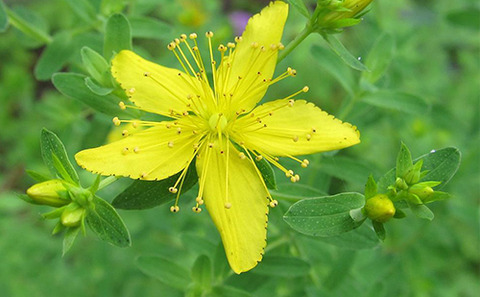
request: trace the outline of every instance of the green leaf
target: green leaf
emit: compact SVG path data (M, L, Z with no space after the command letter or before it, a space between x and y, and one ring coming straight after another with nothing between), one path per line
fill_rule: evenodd
M372 175L370 175L365 186L365 198L368 199L376 195L377 193L377 185Z
M368 93L361 98L362 101L373 106L417 115L423 115L428 112L429 107L428 103L422 98L414 95L392 90L380 90L380 91Z
M312 167L318 169L323 172L327 174L349 182L354 184L363 185L363 182L368 175L371 174L373 166L366 162L348 157L340 156L336 156L330 157L324 156L318 164L312 164Z
M352 209L363 207L365 200L364 196L358 193L343 193L335 195L301 200L293 204L285 214L284 219L293 229L304 234L315 236L333 236L350 231L359 226L351 217L349 213Z
M278 184L278 190L271 190L270 192L275 199L279 199L291 201L295 202L302 199L327 195L327 194L314 187L309 186L301 183L294 183L288 182L286 183L282 183Z
M65 233L63 241L62 256L64 256L71 248L81 228L80 227L77 227L73 228L68 228L66 232Z
M216 244L213 243L202 235L196 233L184 232L180 234L181 243L186 249L191 250L198 254L204 254L208 256L212 255L216 248Z
M286 278L294 277L298 277L308 275L310 268L310 264L302 259L288 256L267 256L251 271L257 274L271 276L288 277Z
M7 14L9 23L20 31L24 34L43 44L50 43L52 39L41 27L37 26L34 18L27 18L27 16L32 14L30 11L22 10L15 11L11 10L6 7L4 7Z
M202 288L202 291L207 291L211 287L212 281L212 266L209 258L204 255L200 255L196 260L193 266L191 276L192 274L192 279L198 286Z
M362 224L361 226L349 232L344 233L337 236L327 237L317 237L320 241L342 248L354 250L371 249L377 247L380 242L376 234L372 228L367 224Z
M95 21L96 17L96 14L95 9L91 3L87 0L63 0L66 1L71 8L73 12L79 16L83 21L89 24L91 24Z
M291 4L296 9L304 16L308 19L310 18L310 13L303 0L287 0L287 2Z
M104 57L109 61L113 55L123 50L132 50L132 45L131 28L128 20L122 13L118 13L112 15L108 20L106 24L105 32L104 45Z
M386 230L385 232L384 224L380 222L372 221L372 224L375 232L377 236L380 240L384 241L386 236Z
M419 181L437 181L442 183L437 188L440 189L446 185L450 179L454 176L460 165L461 157L460 151L457 148L450 147L437 150L433 150L429 153L421 156L415 160L415 163L423 159L423 169L429 172ZM386 193L388 186L395 184L395 168L393 168L384 175L378 182L379 192Z
M419 218L424 219L430 220L430 221L434 219L434 214L426 205L422 204L417 204L419 205L409 203L410 210L411 210L413 214Z
M406 145L405 145L402 141L400 150L397 156L396 163L396 177L398 177L403 178L407 172L411 169L413 164L412 160L411 153Z
M132 30L132 37L137 38L142 38L155 39L167 41L171 41L172 28L169 24L165 23L153 18L147 17L139 16L130 18L130 22Z
M73 49L71 41L71 35L67 32L63 32L58 34L53 38L52 42L47 45L35 66L34 72L35 76L38 80L49 80L53 74L61 69L73 54Z
M480 25L480 9L474 7L470 7L463 10L455 11L451 12L447 14L446 19L453 24L466 28L473 30L477 32Z
M325 287L327 290L331 291L341 285L348 276L350 271L354 265L357 253L347 250L340 250L336 261L330 266L332 267L328 275L324 280L321 287Z
M85 46L81 50L81 55L83 64L91 77L99 83L103 85L108 87L112 86L111 80L111 76L109 72L109 65L107 61L98 53L90 48Z
M139 269L145 274L154 278L160 281L165 284L183 291L188 287L191 282L189 275L189 271L175 263L171 261L158 256L141 256L136 259L136 264Z
M119 247L127 247L131 245L131 240L129 232L123 221L116 211L109 203L102 199L95 196L93 201L95 206L87 210L86 220L89 226L97 235L101 239Z
M322 36L327 42L327 43L334 52L349 66L354 69L361 71L368 71L368 69L365 65L361 63L359 59L355 58L344 46L334 35L328 34L322 34Z
M181 173L175 175L160 181L149 181L135 180L130 186L117 196L114 199L112 203L116 208L123 209L146 209L155 207L171 201L177 196L169 192L169 188L174 185ZM182 189L181 188L182 194L187 192L191 187L197 183L198 179L193 161L186 174Z
M268 189L271 189L276 190L277 188L275 173L272 167L269 162L263 158L259 161L256 161L256 165L260 172L263 178Z
M352 96L354 95L355 82L351 71L340 58L331 51L323 47L316 45L312 45L311 51L318 65L324 69L337 80L348 93Z
M206 296L211 297L226 297L224 296L233 297L250 297L252 296L249 292L233 287L225 285L220 285L222 286L217 286L213 287L212 292Z
M27 170L29 169L25 170L28 175L37 182L42 182L47 181L51 179L52 178L44 174L33 170Z
M97 95L101 96L105 96L109 94L114 90L113 88L105 87L100 86L96 83L89 77L86 77L85 80L85 84L89 90Z
M4 32L7 29L8 25L8 18L7 14L5 10L5 6L3 2L3 0L0 0L0 33Z
M64 95L80 101L93 109L111 116L119 116L136 117L138 114L129 110L122 110L118 105L121 99L111 94L105 96L101 96L92 92L85 84L85 80L86 76L74 73L57 73L52 76L52 81L55 87Z
M451 196L449 193L438 191L433 191L435 192L431 195L423 199L423 203L428 204L426 203L431 203L431 202L443 200L451 198Z
M371 71L362 72L362 78L370 82L370 83L374 83L380 79L383 75L388 67L392 59L395 48L395 42L393 36L387 33L383 33L378 37L368 55L365 62L366 67Z
M116 13L120 12L124 9L127 4L127 1L109 0L102 0L101 3L100 9L103 15L108 16L112 14L112 13Z
M79 184L79 178L75 170L69 160L64 146L60 139L52 132L44 128L43 127L41 134L41 152L43 160L45 164L49 169L52 175L52 176L56 177L57 173L65 179L77 185ZM55 157L58 160L57 167L61 167L59 172L56 167Z

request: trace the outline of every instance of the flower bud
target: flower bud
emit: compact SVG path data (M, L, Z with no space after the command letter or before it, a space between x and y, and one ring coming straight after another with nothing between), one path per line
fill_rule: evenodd
M364 211L368 218L374 221L382 223L386 222L392 218L395 214L395 208L392 201L388 197L387 195L383 194L377 194L377 195L367 200L364 207Z
M415 166L414 168L413 166L405 175L405 182L410 185L417 184L420 179L420 170L416 170Z
M433 195L434 191L430 186L420 186L414 185L407 191L410 193L416 195L423 201Z
M57 179L53 180L49 180L44 182L38 183L29 188L26 192L29 197L37 203L40 204L47 205L55 207L60 207L66 205L71 201L61 197L66 197L66 189L64 186L62 181Z
M407 184L402 178L397 178L395 182L395 187L401 190L405 190L408 189L408 185Z
M74 227L79 226L81 222L83 219L85 213L85 209L81 207L77 204L75 203L71 203L70 205L66 207L61 216L61 224L67 227Z
M337 23L341 22L342 20L349 19L353 18L364 10L373 0L334 0L336 1L331 1L324 7L329 12L319 17L318 22L322 27L327 28L335 28Z

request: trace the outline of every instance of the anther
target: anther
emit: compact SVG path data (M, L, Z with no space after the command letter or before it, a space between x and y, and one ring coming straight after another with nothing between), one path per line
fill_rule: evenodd
M312 133L316 133L316 129L312 127L311 129Z
M290 179L291 182L294 183L297 181L295 177L296 176L291 176Z
M145 72L142 74L146 77L149 77L150 75L150 73L149 72Z
M255 161L260 161L264 158L263 157L262 155L258 155L258 157L257 155L255 159L257 160Z
M309 87L308 86L304 86L302 89L303 92L308 92L309 91Z
M114 117L112 120L115 126L119 126L121 123L121 122L118 117Z
M169 141L168 143L168 147L171 148L173 148L174 144L174 142L173 141Z
M191 33L189 36L190 39L196 39L197 38L197 34L195 33Z
M271 44L270 47L271 50L276 50L277 49L277 45L273 44Z
M229 202L226 202L224 206L226 209L230 209L232 206L233 205Z
M241 152L239 154L239 158L243 160L243 159L247 158L246 157L245 153Z
M171 51L172 51L176 48L176 44L174 42L170 42L167 46L167 49Z
M259 46L257 42L252 42L251 47L254 49L258 48L258 46Z
M180 37L181 41L183 41L187 39L187 35L185 34L181 34Z
M129 135L129 134L128 130L123 130L122 132L122 136L125 137Z
M178 192L178 189L174 187L169 187L169 192L174 194Z
M124 102L122 101L120 102L118 103L120 104L118 104L120 108L120 109L125 110L126 108L126 106Z
M175 38L174 41L177 46L180 42L181 41L177 38Z
M240 36L236 36L234 40L236 40L234 41L238 43L241 42L243 38Z
M235 43L229 42L227 43L227 47L232 49L235 48Z
M221 43L218 47L218 50L221 52L225 52L227 50L225 46L222 44Z
M182 127L178 127L177 130L177 134L181 134L182 129L180 128Z
M176 213L179 212L179 207L177 206L172 206L171 205L170 210L172 213Z
M135 121L131 123L133 128L135 128L135 130L138 126L138 123L139 122Z
M295 177L295 181L298 182L300 180L300 176L297 174L295 174L294 177Z
M131 94L135 93L136 89L133 87L131 88L127 91Z
M207 31L209 32L205 32L207 33L205 34L207 38L209 38L213 37L214 33L211 31Z
M189 112L187 111L185 111L181 114L184 116L188 116L189 114Z
M288 170L285 174L287 178L290 177L292 177L294 173L292 170Z
M138 148L140 147L136 147L133 149L134 153L138 153L140 149Z
M312 136L310 135L312 134L306 134L306 137L307 141L310 141Z
M144 172L140 175L142 179L146 178L147 174L148 173Z
M198 197L197 196L196 201L199 205L203 205L204 204L204 200L200 197Z
M288 102L288 106L290 107L293 107L295 101L292 99L291 98Z
M278 201L276 200L271 200L273 201L270 201L269 205L271 205L269 206L273 208L277 206L278 206Z
M299 140L298 136L294 135L296 136L292 136L294 137L292 138L294 142L298 142L298 138Z
M195 206L193 207L192 208L193 212L198 213L199 213L203 210L200 208Z
M279 50L283 50L285 47L282 43L278 43L277 47L278 47Z
M122 154L125 155L127 154L129 150L128 147L126 147L122 149Z
M212 143L208 143L208 147L211 148L213 148L214 144Z
M309 163L310 162L306 159L304 159L301 164L301 167L305 168L308 167Z

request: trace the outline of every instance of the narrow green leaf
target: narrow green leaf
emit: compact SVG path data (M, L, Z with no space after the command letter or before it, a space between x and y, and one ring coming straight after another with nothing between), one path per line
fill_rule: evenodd
M256 161L256 165L262 175L263 178L268 189L271 189L276 190L277 188L276 179L274 171L272 167L269 162L263 158L259 161Z
M123 209L146 209L155 207L175 199L176 195L169 192L169 188L173 186L181 173L175 175L160 181L148 181L136 180L125 190L117 196L114 199L112 203L116 208ZM182 194L186 193L191 187L197 183L198 179L194 163L192 163L189 168L186 174L182 189Z
M451 23L455 25L470 29L478 33L478 29L480 26L480 9L473 7L469 7L463 10L455 11L451 12L447 14L446 19Z
M372 220L372 224L375 232L377 236L380 240L384 241L386 237L386 230L385 232L384 224L379 222L373 221Z
M83 64L91 77L99 83L107 87L112 87L111 80L111 76L109 72L109 65L107 61L98 53L90 48L85 46L81 50L81 55Z
M188 287L191 282L189 275L189 271L175 263L171 261L158 256L141 256L136 259L136 265L143 273L156 279L167 285L178 289L184 291Z
M97 95L101 96L105 96L111 93L115 89L108 87L104 87L100 86L96 83L89 77L86 77L85 80L85 84L89 90Z
M27 168L26 172L29 176L37 182L42 182L47 181L51 179L51 177L47 176L48 175L32 170L28 170Z
M74 53L72 45L70 33L66 32L63 32L58 34L53 38L52 42L48 44L42 53L35 67L34 72L36 79L41 80L49 80L54 73L60 70Z
M95 196L94 199L94 207L87 210L86 220L89 226L97 235L101 239L119 247L127 247L131 245L131 240L129 232L126 226L121 218L114 208L109 203L102 199Z
M198 286L202 288L202 291L207 291L211 287L212 283L212 267L210 259L204 255L200 255L196 260L193 266L191 275L193 280Z
M221 280L225 278L231 271L225 255L225 251L222 243L220 241L219 243L215 249L214 253L213 262L213 272L216 280L220 279Z
M16 11L11 10L6 7L4 7L7 14L9 23L20 31L24 34L43 44L47 43L47 44L51 42L52 38L40 27L35 24L34 20L28 19L25 16L28 14L33 14L29 11L24 13L20 10Z
M377 185L372 175L370 175L365 186L365 198L368 199L376 195L377 193Z
M423 203L427 204L435 201L445 200L451 198L451 195L448 193L439 191L435 191L433 194L423 199Z
M52 154L53 165L56 171L61 178L66 181L74 184L78 184L78 181L73 180L73 178L72 178L67 170L64 165L57 156L56 154Z
M428 103L422 98L414 95L392 90L380 90L380 91L368 93L361 98L362 101L371 105L382 108L418 115L423 115L428 112L429 107Z
M308 19L310 18L310 13L303 0L287 0L287 2L291 4L296 9L304 16Z
M3 0L0 0L0 33L4 32L7 29L8 25L8 18L7 14L5 10L5 6L3 2Z
M100 9L103 15L108 16L112 14L113 13L118 13L122 11L128 3L127 1L109 0L102 0L101 3Z
M199 254L204 254L208 256L212 256L216 248L216 244L213 243L204 236L196 233L184 232L180 234L180 237L182 244L186 249L194 251Z
M54 178L59 173L55 166L55 162L54 158L57 158L59 162L65 171L63 175L67 174L70 178L73 183L79 185L79 178L75 170L69 160L64 146L60 139L52 132L44 128L41 133L41 152L43 160L46 165L49 169Z
M322 36L327 42L327 43L334 52L349 66L354 69L361 71L368 71L368 69L365 65L361 63L359 59L354 57L344 46L336 36L329 34L323 34Z
M121 13L117 13L112 15L108 20L106 24L105 32L104 47L104 57L109 61L114 54L119 52L124 49L128 50L132 50L132 44L131 29L130 24L127 18Z
M354 265L357 253L353 252L349 250L341 250L338 256L336 261L331 266L331 270L328 275L323 282L322 287L324 287L331 291L341 285L345 279L349 274L349 272Z
M275 199L281 199L291 201L298 201L307 198L324 196L328 194L321 191L314 187L310 186L300 183L293 183L290 182L286 183L282 183L278 184L278 190L271 190L270 192Z
M450 147L437 150L433 150L429 153L421 156L415 160L415 163L423 159L423 169L429 172L419 181L437 181L442 183L437 188L440 189L446 185L450 179L454 176L460 165L461 157L460 151L457 148ZM379 192L383 193L387 192L387 187L395 183L395 174L396 170L394 167L384 175L378 182L378 186Z
M86 76L74 73L57 73L52 76L52 81L55 87L64 95L80 101L93 109L111 116L119 116L136 117L138 114L129 110L122 110L118 105L121 99L111 94L105 96L101 96L92 92L85 84L85 80Z
M77 15L85 22L89 24L91 24L95 22L96 16L95 8L93 6L88 0L64 0L71 8L73 12Z
M71 248L81 228L80 227L77 227L73 228L68 228L66 232L65 233L63 241L62 256L64 256Z
M224 296L233 297L250 297L252 296L249 292L233 287L225 285L220 285L222 286L216 286L213 288L211 293L206 296L211 297L226 297Z
M334 236L354 229L360 225L352 219L350 215L350 210L363 207L365 200L364 196L358 193L343 193L335 195L301 200L293 204L285 214L284 219L293 229L301 233L314 236Z
M361 226L349 232L344 233L337 236L327 237L317 237L320 241L342 248L354 250L369 249L374 248L378 246L380 242L376 234L372 228L367 224L362 224Z
M298 277L308 275L310 268L310 264L302 259L288 256L266 256L259 265L258 265L251 271L257 274L271 276L288 277L286 278L294 277Z
M400 177L403 178L408 171L408 170L412 168L413 164L411 153L407 146L406 146L402 141L400 150L397 156L396 163L396 177Z
M153 18L147 17L140 16L129 18L132 30L132 37L137 38L142 38L155 39L167 41L171 41L172 28L169 24L165 23Z
M413 204L409 204L410 209L414 215L418 217L418 218L430 220L430 221L434 219L434 214L426 205L422 204L417 204L419 205Z
M339 56L336 55L331 51L323 47L316 45L312 45L311 51L318 65L324 69L334 77L348 93L352 96L354 95L355 82L351 70L347 67L345 65Z
M366 162L348 157L342 156L336 156L330 157L324 156L319 164L311 164L312 167L330 175L346 181L350 182L354 184L363 185L363 182L367 176L371 174L374 166Z
M380 79L383 75L388 67L392 59L395 47L395 42L393 36L387 33L383 33L378 37L368 55L365 62L366 67L371 71L362 72L362 78L370 82L370 83L374 83Z

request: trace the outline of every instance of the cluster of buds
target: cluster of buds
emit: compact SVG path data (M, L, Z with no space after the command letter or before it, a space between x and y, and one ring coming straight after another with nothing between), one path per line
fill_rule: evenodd
M364 13L364 9L374 0L319 0L317 10L318 10L317 25L320 29L329 29L333 30L355 25L361 21L361 17Z
M43 217L47 219L58 219L58 222L53 232L55 234L67 228L73 228L82 227L84 230L84 222L86 215L86 210L91 204L93 199L93 195L90 191L69 183L64 180L56 179L50 180L38 183L29 188L26 193L31 198L31 202L37 204L50 206L55 208L53 211L43 214Z

